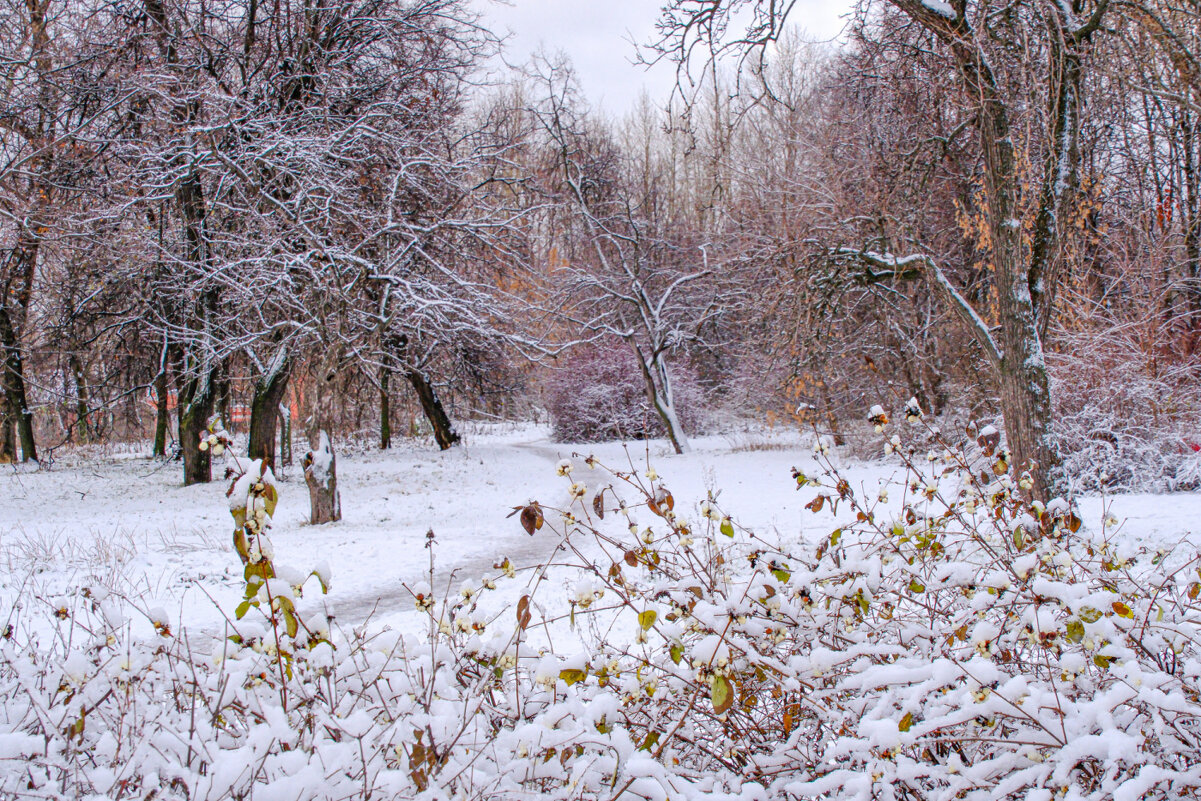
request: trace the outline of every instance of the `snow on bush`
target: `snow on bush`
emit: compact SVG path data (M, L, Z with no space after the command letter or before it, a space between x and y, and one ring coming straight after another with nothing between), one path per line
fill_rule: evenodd
M1147 354L1132 338L1110 335L1077 338L1051 360L1054 396L1056 404L1056 431L1064 458L1064 468L1079 491L1177 491L1201 489L1201 395L1197 365L1161 360L1156 353Z
M625 439L646 439L664 435L664 427L648 396L646 385L636 358L629 347L620 341L607 340L577 347L551 375L547 383L546 402L553 426L553 436L559 442L595 442ZM689 434L698 433L704 407L703 392L693 372L677 363L670 367L675 402L685 431Z
M876 424L905 469L900 479L869 494L850 485L819 448L820 475L794 474L810 508L839 520L814 540L769 538L743 528L722 509L716 491L687 512L655 471L608 470L591 458L557 466L573 500L563 510L532 503L514 510L526 532L559 540L555 558L527 568L499 558L491 575L441 599L426 585L410 588L414 608L429 624L426 638L362 630L341 634L298 592L306 575L275 564L267 537L275 491L267 471L250 464L230 490L247 597L229 622L231 637L215 641L170 630L161 615L93 588L72 599L31 599L24 612L55 624L46 635L20 617L0 642L0 797L212 798L891 799L1173 799L1201 792L1201 601L1201 563L1195 555L1138 551L1113 543L1109 525L1090 537L1066 503L1028 500L1029 477L1013 474L1002 453L916 452L896 429L925 424L920 415L880 411ZM506 582L520 597L511 607L488 604ZM151 619L154 634L136 635L130 616Z

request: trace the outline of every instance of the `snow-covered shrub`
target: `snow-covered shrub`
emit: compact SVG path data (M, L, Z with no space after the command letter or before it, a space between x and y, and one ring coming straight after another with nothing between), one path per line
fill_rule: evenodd
M1077 337L1060 353L1050 358L1056 407L1056 431L1064 458L1064 467L1075 488L1084 491L1146 491L1155 492L1193 490L1201 487L1201 374L1198 365L1161 360L1156 352L1148 353L1130 336L1113 335Z
M555 440L569 442L594 442L623 439L646 439L665 435L661 419L649 399L641 369L631 349L620 341L606 340L575 348L552 373L547 382L546 401ZM704 394L694 373L681 363L673 363L670 368L675 403L680 413L682 425L688 434L697 434L703 420Z
M1110 522L1089 536L1067 504L1028 501L1028 476L1013 475L1003 452L915 451L883 408L871 415L904 470L897 481L868 495L841 476L818 444L819 474L794 473L811 510L836 519L815 537L781 539L746 530L721 507L717 492L686 509L655 470L608 470L591 457L559 464L570 501L562 510L532 502L513 510L528 534L558 541L553 559L526 567L500 557L491 574L441 598L427 584L410 588L413 606L429 625L424 639L383 631L327 632L319 609L309 609L263 539L269 523L270 477L249 467L231 491L249 592L227 639L211 641L172 631L162 615L96 590L28 606L57 627L46 635L6 632L0 644L0 797L564 799L1085 799L1097 801L1194 797L1201 791L1201 572L1196 554L1135 551L1113 541ZM126 620L131 613L154 623L143 635ZM921 427L920 412L894 415ZM38 632L18 615L15 632Z
M1047 798L1107 799L1176 798L1201 791L1195 756L1201 729L1201 572L1197 555L1149 553L1119 546L1104 531L1089 537L1066 502L1030 502L1027 477L1013 475L1003 453L911 452L879 414L887 445L905 464L904 480L867 498L828 463L822 476L796 475L799 490L812 494L811 510L832 509L841 521L812 546L773 543L739 527L710 497L697 520L686 520L659 478L614 472L616 489L645 501L616 505L627 536L601 535L601 555L579 545L579 557L595 565L595 578L573 605L573 614L609 616L623 609L627 626L598 621L588 657L562 663L563 695L606 710L603 720L646 753L613 782L647 797L734 789L747 780L762 785L770 798ZM581 501L562 522L569 546L601 529L602 498L591 510Z

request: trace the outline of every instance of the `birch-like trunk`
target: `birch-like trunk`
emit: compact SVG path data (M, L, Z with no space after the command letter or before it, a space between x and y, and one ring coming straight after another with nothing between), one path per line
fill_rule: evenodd
M631 341L630 344L634 351L644 378L649 399L659 416L671 445L677 454L689 453L691 449L676 409L671 378L667 368L665 356L662 352L652 355L649 362L635 343Z

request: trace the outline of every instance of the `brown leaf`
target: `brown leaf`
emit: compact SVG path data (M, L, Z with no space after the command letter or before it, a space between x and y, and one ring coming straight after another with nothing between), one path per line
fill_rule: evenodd
M525 631L532 619L532 614L529 609L530 603L530 596L524 595L519 601L517 607L517 618L520 629Z
M809 503L805 505L805 508L809 509L815 513L817 513L821 511L824 505L826 499L824 495L818 495Z
M600 519L604 518L605 511L603 499L604 489L602 489L594 496L592 504L594 511Z
M630 567L637 567L639 562L636 553L631 550L625 551L624 560Z
M532 536L536 530L540 529L544 522L544 517L539 505L535 502L523 508L520 517L521 524L527 533Z

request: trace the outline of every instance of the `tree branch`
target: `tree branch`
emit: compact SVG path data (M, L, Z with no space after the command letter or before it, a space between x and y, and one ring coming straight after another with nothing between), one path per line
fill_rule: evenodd
M891 254L845 248L837 248L830 254L835 261L852 262L863 269L862 277L856 277L856 283L863 287L891 279L909 280L924 274L928 280L972 333L995 367L999 367L1004 355L993 338L990 329L971 304L954 286L941 268L933 258L925 254L916 254L900 257Z

